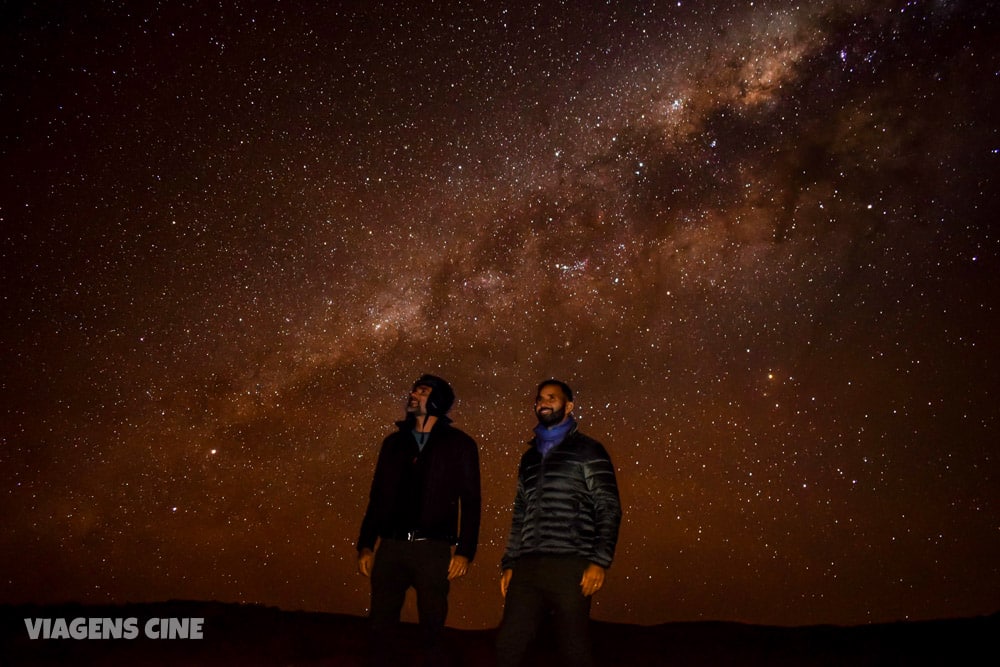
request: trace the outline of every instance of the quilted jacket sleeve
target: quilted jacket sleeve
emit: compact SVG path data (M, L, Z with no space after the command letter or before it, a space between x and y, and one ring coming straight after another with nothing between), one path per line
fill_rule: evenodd
M620 500L614 468L607 452L601 445L597 444L597 455L585 463L585 480L593 502L595 537L593 563L606 568L610 566L615 553L622 513Z
M521 553L521 540L526 508L523 480L523 475L519 474L517 487L513 507L511 527L505 551L501 561L501 569L511 569Z

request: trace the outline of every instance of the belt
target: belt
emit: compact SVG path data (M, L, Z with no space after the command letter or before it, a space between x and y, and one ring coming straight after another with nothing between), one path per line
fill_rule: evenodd
M448 542L448 538L443 538L420 531L396 531L384 536L388 539L392 539L413 542L436 540Z

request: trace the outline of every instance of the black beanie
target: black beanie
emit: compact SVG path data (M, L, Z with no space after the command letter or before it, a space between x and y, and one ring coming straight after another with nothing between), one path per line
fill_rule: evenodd
M445 416L451 408L455 399L455 394L448 382L437 376L428 374L424 374L414 383L413 388L420 386L426 386L431 388L431 391L427 398L426 407L428 415L440 417Z

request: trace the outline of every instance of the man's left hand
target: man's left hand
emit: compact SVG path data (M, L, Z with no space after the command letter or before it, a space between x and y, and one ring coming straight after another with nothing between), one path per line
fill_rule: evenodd
M450 561L448 572L448 581L464 576L467 573L469 565L469 559L463 556L457 555L453 555Z
M590 563L584 573L580 583L584 597L588 597L600 590L603 585L605 577L605 569L597 564Z

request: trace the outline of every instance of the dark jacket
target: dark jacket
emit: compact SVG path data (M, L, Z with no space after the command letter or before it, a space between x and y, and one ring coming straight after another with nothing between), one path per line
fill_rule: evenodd
M621 507L614 469L607 451L599 442L575 430L543 458L534 444L523 455L520 462L511 531L502 561L503 569L515 567L517 559L525 555L579 556L605 568L609 567L614 555L621 517Z
M377 538L405 538L408 532L415 532L417 537L442 540L457 545L456 554L472 560L477 550L480 519L481 498L478 450L475 441L465 433L451 426L448 417L440 417L433 427L422 452L412 436L413 420L397 422L398 431L390 435L383 441L374 473L367 509L363 520L357 545L358 550L374 549Z

